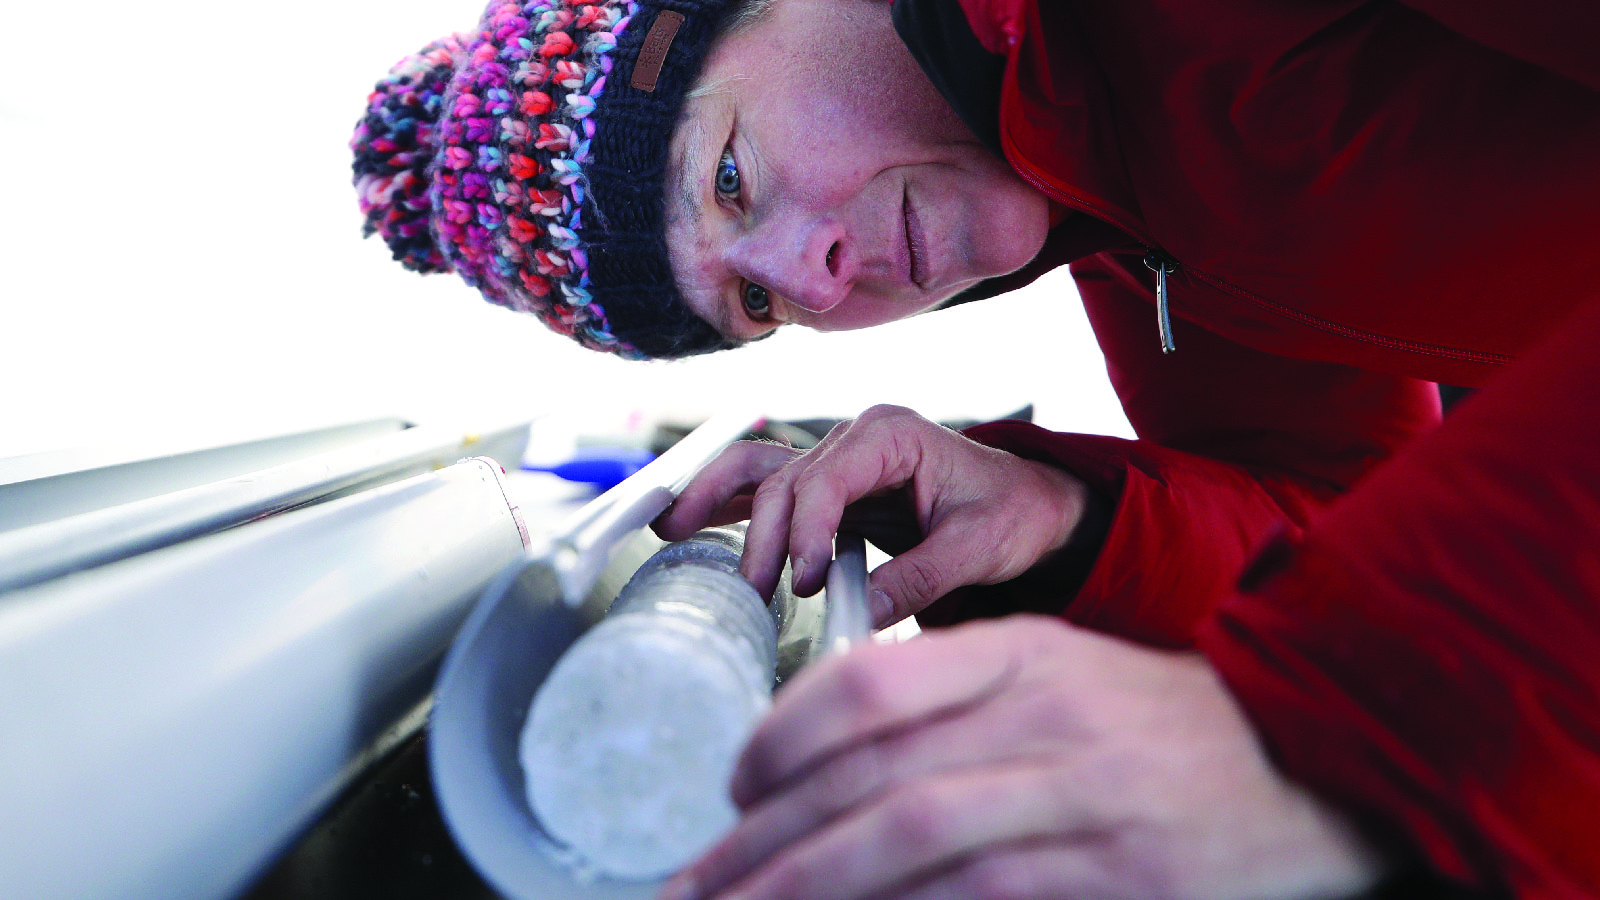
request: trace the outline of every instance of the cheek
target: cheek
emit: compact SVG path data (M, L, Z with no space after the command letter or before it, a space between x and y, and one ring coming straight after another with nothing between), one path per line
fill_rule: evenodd
M853 125L857 141L888 151L937 147L976 140L953 110L909 59L910 71L897 67L875 73L878 77L857 88L858 97Z
M946 298L925 298L919 303L908 303L905 299L879 296L858 296L845 303L840 304L816 320L804 323L805 327L821 332L849 331L874 327L907 318L919 314L935 307Z
M669 222L667 232L668 259L678 291L693 312L707 321L717 321L714 305L718 302L719 290L725 272L720 269L709 237L700 230Z

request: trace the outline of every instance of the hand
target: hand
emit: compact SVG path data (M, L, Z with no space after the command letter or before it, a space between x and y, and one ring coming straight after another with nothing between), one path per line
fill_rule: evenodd
M904 551L872 573L869 584L876 603L875 622L880 627L914 613L959 586L1002 582L1014 578L1066 544L1083 511L1087 489L1080 480L1058 469L978 444L900 407L878 406L833 429L818 446L803 454L779 445L743 443L732 446L703 470L655 526L662 538L680 540L707 524L750 518L741 571L767 596L774 589L788 554L795 591L806 596L823 587L833 537L850 506L865 536L882 546L887 543L882 501L887 494L899 497L913 537L899 540ZM863 515L874 500L876 516Z
M731 788L744 817L731 834L666 885L661 898L914 898L1126 898L1130 900L1296 900L1353 895L1374 885L1379 862L1339 815L1274 771L1230 696L1203 657L1150 650L1044 618L1017 615L893 645L866 646L807 668L786 688L744 751Z

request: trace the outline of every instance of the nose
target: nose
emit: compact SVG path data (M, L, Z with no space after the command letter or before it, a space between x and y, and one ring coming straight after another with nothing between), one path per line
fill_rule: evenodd
M779 212L761 219L729 245L730 267L742 277L757 283L775 293L788 305L813 313L824 313L836 306L847 296L855 279L858 264L843 224L836 219Z

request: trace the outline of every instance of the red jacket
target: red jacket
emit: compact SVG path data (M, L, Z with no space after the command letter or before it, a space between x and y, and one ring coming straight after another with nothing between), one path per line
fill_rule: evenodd
M1024 579L1004 589L1006 608L1053 606L1070 620L1164 646L1199 645L1223 673L1285 771L1356 813L1439 876L1505 896L1600 898L1600 49L1600 4L1569 2L1282 0L1051 0L896 0L946 37L934 51L907 39L941 87L992 70L1001 96L993 139L1016 170L1068 211L1032 272L1069 261L1138 441L1052 433L1009 422L976 430L978 439L1067 467L1118 500L1110 531L1086 583L1068 603ZM1177 262L1169 284L1176 353L1160 352L1148 252ZM1484 389L1440 424L1435 381ZM931 609L932 622L980 614L992 591Z

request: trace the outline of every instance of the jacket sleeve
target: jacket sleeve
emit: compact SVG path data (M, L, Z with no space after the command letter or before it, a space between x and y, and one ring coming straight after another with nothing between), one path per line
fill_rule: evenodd
M1252 351L1183 321L1176 322L1176 353L1160 353L1151 285L1138 254L1102 253L1074 264L1072 268L1116 390L1140 440L1053 433L1021 422L1000 422L967 431L975 439L1019 455L1060 465L1114 501L1114 512L1096 560L1075 596L1064 595L1059 579L1031 574L1004 585L964 589L918 614L925 626L1022 610L1064 615L1070 621L1158 646L1191 646L1196 625L1233 589L1238 574L1270 535L1284 529L1296 534L1325 505L1401 446L1439 422L1438 394L1433 384Z
M1301 534L1275 543L1201 631L1200 644L1248 712L1281 769L1310 788L1368 818L1374 828L1415 852L1428 870L1492 895L1542 899L1600 897L1600 442L1600 303L1569 321L1550 342L1462 402L1440 429L1414 443Z

